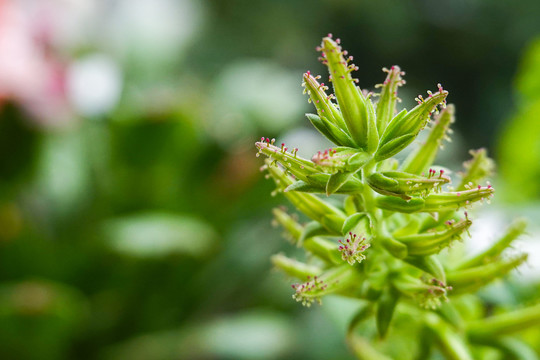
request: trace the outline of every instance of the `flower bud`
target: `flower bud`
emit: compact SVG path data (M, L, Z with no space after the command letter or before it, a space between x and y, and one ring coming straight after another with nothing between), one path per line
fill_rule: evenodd
M453 288L448 286L447 286L441 281L435 278L423 281L423 280L413 277L404 273L401 273L393 279L393 283L397 290L398 290L403 294L414 298L418 302L421 307L428 309L435 309L439 307L442 301L447 301L447 292Z
M422 193L426 194L435 189L439 189L442 185L450 182L450 178L443 176L442 170L437 177L435 170L430 169L428 177L421 176L397 171L390 171L379 173L372 173L367 179L369 186L378 193L385 195L397 196L407 200L411 199L411 195L418 195Z
M424 208L420 211L427 212L435 212L451 210L455 210L462 207L466 207L475 202L483 200L488 200L494 195L494 189L489 185L484 187L478 186L477 188L458 192L448 192L428 195L425 199L425 203Z
M290 258L282 254L276 254L271 257L271 260L274 266L285 272L288 275L302 280L309 279L322 273L322 270L318 267L313 265L309 265Z
M444 103L448 92L439 87L439 92L433 94L429 92L429 97L425 100L419 96L419 104L409 112L403 110L393 118L381 137L378 149L375 154L375 159L378 161L391 157L399 152L411 143L425 126L429 120L431 114L439 104Z
M293 298L297 301L302 303L302 305L309 307L315 302L321 304L321 296L341 291L355 283L359 280L357 272L355 272L353 268L347 265L331 269L319 276L316 276L304 283L300 284L293 284L292 287L295 291Z
M295 244L299 244L299 241L302 235L304 229L302 225L298 223L298 221L291 216L285 211L279 208L274 208L273 211L275 223L281 225L285 229L287 237L291 240L291 242Z
M523 254L507 259L501 259L482 266L449 272L447 275L448 282L455 289L454 294L461 294L475 291L494 280L505 275L513 269L527 260L527 254Z
M382 88L376 108L378 133L382 135L387 125L394 116L396 112L396 102L398 101L397 92L397 88L406 82L401 78L405 73L401 71L399 66L394 65L389 69L383 68L383 71L388 74L383 84L378 85L375 87L382 87Z
M460 239L460 235L470 227L472 223L469 219L465 219L456 223L449 221L447 229L440 231L436 231L418 234L399 237L396 237L397 240L403 243L407 246L409 255L414 256L425 256L439 253L444 248L448 246L452 240Z
M510 246L512 242L525 232L526 225L526 221L522 219L514 221L503 236L490 247L477 255L459 264L455 269L463 269L483 265L491 261L498 259L501 253Z
M313 220L318 221L329 230L339 235L345 219L345 215L343 212L312 194L293 191L283 192L284 196L300 211ZM276 165L272 165L271 161L267 159L266 162L266 167L268 170L270 175L274 180L279 189L283 189L292 184L294 180L292 179L282 170Z
M531 328L537 328L540 321L540 304L539 304L518 310L496 315L469 323L467 327L467 333L471 338L478 339L487 339L515 333Z
M470 153L473 158L463 164L466 170L466 171L460 174L462 178L462 180L458 188L460 190L477 186L479 182L492 175L494 171L495 166L493 160L487 156L487 150L483 148L476 150L471 150Z
M298 149L291 149L290 153L283 143L280 148L273 145L274 141L272 138L272 140L261 138L261 142L256 142L255 144L259 151L258 154L262 153L272 159L279 162L292 174L297 178L306 181L308 175L319 172L311 161L304 159L297 155Z
M335 105L331 102L331 96L328 96L325 91L329 88L323 84L319 84L317 80L321 76L313 77L308 70L308 72L304 73L302 86L304 86L306 92L310 95L310 100L316 107L319 117L324 118L339 129L343 131L347 131L347 127L342 115Z
M335 93L338 103L349 133L357 146L371 153L376 149L378 141L377 127L375 121L375 111L370 99L366 99L357 86L351 76L351 72L357 69L355 65L348 63L352 58L345 59L341 47L329 37L324 37L321 46L323 62L328 66Z
M426 141L412 152L405 160L401 168L405 172L416 174L420 174L428 169L432 165L441 146L443 139L447 138L447 134L450 124L454 122L454 118L455 108L451 103L433 120L434 124Z

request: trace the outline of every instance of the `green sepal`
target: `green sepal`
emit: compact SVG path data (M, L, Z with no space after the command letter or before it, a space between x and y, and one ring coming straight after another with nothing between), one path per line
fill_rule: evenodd
M430 166L432 166L442 142L447 136L446 134L449 128L449 125L454 122L454 116L455 110L454 106L451 104L444 108L440 113L433 121L434 125L430 130L427 140L414 150L409 155L404 161L401 167L402 170L409 173L418 174L427 171Z
M425 272L430 274L436 278L446 284L446 276L445 271L439 259L434 255L430 255L428 256L409 256L403 259L404 261L413 266Z
M326 185L326 195L328 196L338 191L347 181L353 174L352 172L340 172L338 171L330 176Z
M296 191L300 192L319 193L325 193L326 191L325 187L331 175L329 174L320 173L308 176L308 182L303 181L299 180L286 187L283 192ZM364 185L358 178L354 177L350 177L335 193L342 194L352 194L360 192L364 189Z
M434 176L431 171L428 177L397 171L376 172L372 174L367 178L367 182L372 189L380 194L400 197L408 201L413 195L426 194L435 189L440 189L441 186L450 182L450 178L442 175L442 173L438 176L434 174Z
M387 125L393 117L396 111L397 93L398 86L404 85L404 80L400 77L405 73L402 73L400 67L395 65L390 68L390 70L383 68L383 71L387 72L388 74L383 84L378 86L382 87L377 104L376 113L377 125L379 134L383 133Z
M523 219L518 219L512 223L503 236L490 247L477 255L459 264L455 269L464 269L483 265L491 261L498 259L501 253L510 246L512 242L525 232L527 222Z
M395 310L400 298L400 293L390 286L387 286L383 291L379 299L377 309L376 318L376 322L378 333L380 338L385 338L388 331L389 326L393 317Z
M401 136L391 140L383 145L381 145L375 154L374 159L378 162L383 160L389 158L398 153L409 145L416 137L416 135L408 134Z
M450 245L451 241L456 239L460 239L460 235L470 227L472 223L469 219L465 219L456 223L449 223L447 229L440 231L434 231L430 232L399 237L396 237L397 240L403 243L407 246L409 255L414 256L425 256L438 253L443 249Z
M341 231L342 235L346 236L349 232L353 232L358 225L362 219L366 218L367 220L367 217L365 213L356 213L352 215L348 217L347 217L343 224L342 230Z
M460 270L448 272L447 275L448 284L453 287L452 295L456 295L473 292L479 289L489 283L505 275L518 266L525 262L527 258L527 254L523 254L507 259L501 259L482 266Z
M329 121L323 116L321 117L314 114L306 114L306 116L314 127L324 136L337 145L343 146L354 147L355 145L352 139L344 132L336 126Z
M407 257L408 253L408 250L406 245L396 240L389 236L380 236L375 240L379 243L381 243L386 250L395 257L399 259L403 259Z
M319 266L309 265L301 262L290 258L282 254L276 254L271 257L271 260L274 266L285 272L288 275L299 279L305 281L309 277L313 277L321 274L323 270L318 267Z
M409 200L405 200L401 198L392 196L381 196L376 198L376 206L382 209L386 210L395 211L403 213L412 213L422 211L425 203L424 199L416 197Z

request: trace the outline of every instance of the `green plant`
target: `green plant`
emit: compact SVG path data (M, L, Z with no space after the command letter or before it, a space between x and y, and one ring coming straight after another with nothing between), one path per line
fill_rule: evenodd
M418 105L409 111L403 110L396 114L397 89L404 84L403 73L397 65L385 70L387 76L378 94L362 92L350 74L359 68L349 62L353 59L329 36L324 38L320 47L322 62L328 67L335 94L328 96L326 86L308 72L303 75L303 85L318 113L306 115L319 132L334 143L337 147L315 154L310 161L297 155L298 149L289 150L285 145L275 146L275 140L262 138L256 144L258 151L268 157L263 168L276 183L277 189L303 214L312 221L304 225L282 209L274 209L275 221L283 226L292 242L306 251L308 261L302 262L279 253L272 258L273 264L291 276L300 279L301 283L293 285L293 298L308 307L330 293L362 299L360 308L350 323L347 342L359 359L386 359L378 347L401 359L413 358L426 359L434 347L449 359L481 358L486 345L509 358L523 358L533 352L517 338L508 335L531 326L540 320L539 305L508 313L486 317L479 311L470 311L481 303L478 297L470 296L485 285L506 274L526 260L526 254L507 256L502 252L525 230L524 221L518 220L490 248L475 256L459 258L437 255L467 232L472 223L466 211L476 203L487 201L494 195L493 186L480 184L492 173L493 163L484 149L471 152L473 158L468 161L457 185L450 187L451 179L442 168L431 165L454 120L454 106L445 104L448 93L438 84L438 91L416 98ZM366 338L366 327L362 337L355 329L374 315L378 336L385 339L390 328L397 333L401 331L415 344L405 353L395 354L396 349L376 345ZM391 158L410 145L427 125L431 125L428 138L400 162ZM395 314L413 315L410 321L395 323Z

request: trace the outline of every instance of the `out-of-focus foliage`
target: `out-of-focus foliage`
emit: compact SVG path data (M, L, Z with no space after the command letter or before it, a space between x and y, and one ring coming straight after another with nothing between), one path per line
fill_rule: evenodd
M505 192L505 197L512 201L531 202L540 198L540 147L540 39L536 38L527 48L520 65L515 84L517 92L518 102L517 114L508 123L502 135L500 142L500 148L501 172L506 183Z
M332 30L346 40L366 74L378 74L381 64L399 63L408 73L409 89L426 89L435 77L453 92L466 149L490 145L498 124L511 112L510 83L523 46L540 31L538 1L410 1L386 0L378 2L354 1L143 0L81 1L46 0L34 1L0 0L0 307L0 359L106 359L174 357L189 346L188 358L253 359L251 348L224 346L232 329L241 334L277 333L269 337L256 337L260 358L351 359L342 340L347 318L356 308L337 299L328 307L306 311L296 307L278 275L270 271L269 255L282 249L279 231L270 226L269 210L279 202L266 199L272 185L262 180L253 151L252 138L263 133L295 143L314 135L301 127L309 104L298 100L302 71L320 66L313 58L317 38ZM533 286L528 286L526 294L514 291L515 296L534 298ZM362 84L377 83L376 77L361 79ZM288 106L274 110L276 102L288 101ZM289 342L274 346L285 335ZM133 231L137 244L127 241Z

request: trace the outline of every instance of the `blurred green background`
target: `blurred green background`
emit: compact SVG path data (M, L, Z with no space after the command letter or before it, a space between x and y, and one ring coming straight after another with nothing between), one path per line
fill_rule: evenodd
M471 148L487 147L499 164L497 199L485 215L492 219L479 224L476 232L487 241L514 215L540 217L540 3L536 0L413 1L201 0L22 1L0 0L0 281L0 359L352 359L343 342L346 321L355 304L340 298L329 298L322 307L307 310L293 301L285 277L271 270L270 254L291 249L271 223L271 208L285 202L270 195L272 184L261 176L253 142L264 135L298 147L305 156L327 146L310 128L303 114L311 110L300 86L303 71L326 74L315 50L321 37L332 31L355 58L361 87L371 89L384 79L381 67L399 64L406 72L407 85L400 94L404 106L412 106L415 96L442 83L458 109L454 140L441 155L441 161L457 170ZM484 294L487 300L516 302L537 297L540 262L538 240L521 245L533 252L524 282L515 282L514 288ZM533 224L530 234L539 234L538 224Z

